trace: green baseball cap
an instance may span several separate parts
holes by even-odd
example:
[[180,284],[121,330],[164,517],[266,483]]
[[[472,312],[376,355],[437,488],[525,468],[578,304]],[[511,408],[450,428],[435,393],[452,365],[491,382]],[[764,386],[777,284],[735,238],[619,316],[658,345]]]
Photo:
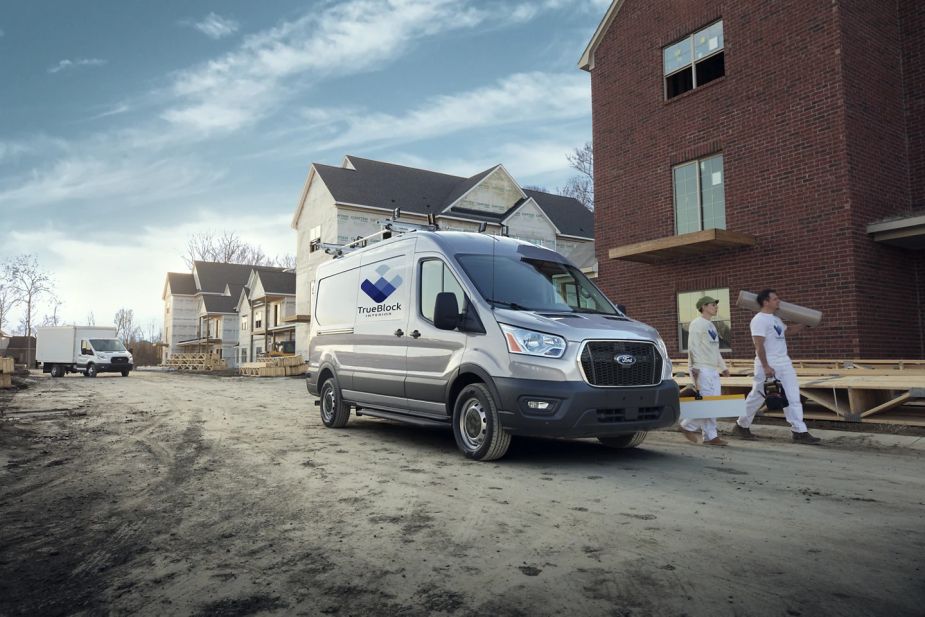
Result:
[[696,303],[696,307],[698,311],[702,310],[703,306],[709,304],[718,304],[718,300],[709,296],[704,296],[698,299]]

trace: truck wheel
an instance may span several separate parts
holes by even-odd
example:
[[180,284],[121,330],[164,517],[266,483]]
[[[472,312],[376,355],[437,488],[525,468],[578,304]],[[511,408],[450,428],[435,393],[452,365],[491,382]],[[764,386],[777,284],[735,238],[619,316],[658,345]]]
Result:
[[59,378],[64,376],[64,370],[63,366],[59,365],[54,365],[51,369],[50,373],[51,377],[55,378]]
[[647,431],[639,431],[639,432],[613,437],[598,437],[599,442],[608,447],[618,449],[626,449],[635,447],[641,444],[647,435]]
[[336,377],[332,375],[323,384],[320,391],[320,408],[321,418],[324,425],[330,428],[341,428],[346,425],[350,414],[350,409],[342,400],[339,386],[337,382]]
[[129,370],[122,370],[121,373],[122,377],[128,377],[130,372]]
[[93,363],[87,364],[86,372],[86,376],[93,378],[97,377],[98,373],[97,366]]
[[485,461],[495,460],[504,456],[510,444],[511,436],[501,425],[498,407],[487,387],[480,383],[474,383],[465,387],[457,398],[453,416],[453,430],[457,445],[467,458],[474,460]]

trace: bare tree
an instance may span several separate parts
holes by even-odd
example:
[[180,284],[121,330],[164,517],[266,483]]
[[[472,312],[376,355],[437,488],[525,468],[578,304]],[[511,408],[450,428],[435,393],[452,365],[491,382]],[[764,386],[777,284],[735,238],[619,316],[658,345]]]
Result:
[[7,279],[8,273],[7,265],[3,265],[0,269],[0,331],[4,331],[5,324],[9,321],[10,314],[12,310],[20,301],[19,296],[11,281]]
[[86,325],[93,326],[95,326],[95,316],[93,312],[94,311],[90,311],[87,316],[86,319]]
[[25,312],[23,316],[21,325],[27,338],[27,358],[30,354],[31,342],[30,338],[35,325],[33,321],[33,312],[42,296],[50,293],[53,285],[50,275],[40,267],[34,255],[24,254],[15,258],[4,266],[4,274],[3,279],[10,281],[19,299],[25,306]]
[[558,190],[559,194],[575,198],[590,210],[594,211],[594,183],[593,148],[591,142],[586,142],[582,148],[576,148],[572,153],[565,155],[571,167],[577,171],[578,175],[569,179],[564,187]]
[[286,269],[293,270],[296,268],[296,260],[295,256],[288,254],[282,256],[278,256],[272,261],[277,267],[281,267]]
[[239,237],[236,232],[223,231],[219,234],[211,231],[192,235],[188,241],[186,254],[182,256],[189,269],[193,267],[193,261],[205,261],[254,265],[272,265],[273,260],[268,257],[260,246],[249,244]]
[[114,324],[116,327],[116,337],[122,340],[125,345],[128,346],[135,342],[139,337],[139,328],[134,322],[134,312],[132,309],[120,308],[116,313],[114,317]]
[[60,299],[53,295],[51,295],[49,303],[51,306],[51,314],[46,313],[41,324],[43,326],[57,326],[62,325],[63,321],[60,319],[59,310],[63,303]]

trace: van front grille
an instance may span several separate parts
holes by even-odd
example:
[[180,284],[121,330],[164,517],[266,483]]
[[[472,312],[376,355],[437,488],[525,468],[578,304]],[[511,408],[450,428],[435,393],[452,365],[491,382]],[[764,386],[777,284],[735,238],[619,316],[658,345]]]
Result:
[[663,407],[641,407],[639,408],[628,408],[598,409],[596,410],[599,423],[615,423],[657,420],[662,416]]
[[653,343],[634,341],[590,341],[585,346],[580,357],[581,365],[585,380],[590,384],[596,386],[649,386],[659,384],[662,371],[662,359]]
[[115,357],[111,358],[111,363],[114,364],[119,364],[128,363],[128,358],[126,357]]

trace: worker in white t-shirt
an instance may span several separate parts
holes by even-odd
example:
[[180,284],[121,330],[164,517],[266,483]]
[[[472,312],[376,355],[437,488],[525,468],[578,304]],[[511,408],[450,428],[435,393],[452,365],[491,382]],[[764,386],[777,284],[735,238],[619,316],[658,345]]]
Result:
[[[720,339],[716,328],[712,321],[718,311],[718,300],[709,296],[704,296],[696,301],[696,307],[700,312],[700,316],[694,319],[689,326],[688,349],[688,366],[695,387],[702,396],[721,396],[720,374],[728,376],[729,372],[719,350],[720,346]],[[728,443],[719,437],[715,418],[683,419],[680,424],[681,431],[690,442],[697,443],[697,433],[701,431],[704,445],[724,446]]]
[[779,307],[781,301],[773,289],[765,289],[757,295],[757,302],[761,309],[751,321],[750,328],[756,351],[755,370],[753,386],[746,400],[746,413],[738,419],[733,429],[733,435],[749,440],[758,439],[750,430],[754,416],[764,403],[764,385],[767,378],[775,378],[780,381],[789,405],[784,409],[785,417],[791,426],[793,442],[814,445],[820,443],[820,439],[810,434],[803,420],[803,412],[796,373],[788,354],[784,332],[796,333],[805,328],[804,324],[794,324],[788,327],[775,314]]

